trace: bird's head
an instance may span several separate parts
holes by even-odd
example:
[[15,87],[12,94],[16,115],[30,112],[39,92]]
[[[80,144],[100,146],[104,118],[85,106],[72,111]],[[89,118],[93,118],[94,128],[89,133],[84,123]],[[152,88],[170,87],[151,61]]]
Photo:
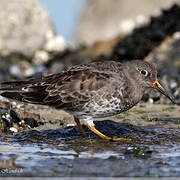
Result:
[[128,67],[129,65],[128,72],[132,78],[135,82],[134,83],[138,85],[138,87],[143,89],[143,90],[148,88],[152,88],[157,90],[168,98],[174,103],[175,103],[175,100],[173,96],[166,90],[165,89],[159,82],[157,78],[157,72],[156,67],[152,64],[148,62],[140,60],[136,60],[128,62],[127,63]]

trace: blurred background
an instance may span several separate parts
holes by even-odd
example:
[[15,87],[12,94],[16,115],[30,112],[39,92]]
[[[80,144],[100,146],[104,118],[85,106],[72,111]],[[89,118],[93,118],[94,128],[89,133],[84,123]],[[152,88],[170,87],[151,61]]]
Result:
[[46,0],[30,0],[32,1],[24,0],[1,0],[0,5],[0,53],[7,54],[11,52],[21,53],[32,57],[36,50],[44,48],[45,43],[57,35],[62,37],[54,39],[54,47],[50,42],[48,46],[49,48],[51,46],[50,50],[58,48],[63,40],[67,46],[68,45],[77,47],[80,45],[91,45],[99,41],[111,40],[117,37],[123,37],[128,34],[131,33],[134,28],[141,26],[150,22],[151,17],[160,15],[163,9],[168,9],[175,3],[179,4],[180,0],[153,0],[149,1],[143,0],[116,0],[112,1],[108,0],[72,0],[64,1],[52,0],[54,1]]
[[70,43],[72,43],[71,42],[73,31],[77,25],[78,20],[85,4],[87,0],[70,0],[66,1],[53,0],[53,2],[50,0],[39,0],[40,3],[46,8],[50,15],[55,25],[57,33],[62,35],[67,42]]
[[143,24],[148,23],[151,16],[156,16],[160,14],[162,8],[166,9],[176,2],[176,4],[180,2],[179,0],[153,0],[149,1],[143,0],[118,0],[114,1],[106,0],[74,0],[62,1],[54,0],[53,2],[49,0],[39,0],[40,3],[45,7],[54,23],[58,34],[62,35],[66,42],[71,45],[74,44],[81,44],[85,43],[90,44],[94,43],[95,41],[102,40],[111,39],[120,34],[126,34],[131,32],[134,28]]

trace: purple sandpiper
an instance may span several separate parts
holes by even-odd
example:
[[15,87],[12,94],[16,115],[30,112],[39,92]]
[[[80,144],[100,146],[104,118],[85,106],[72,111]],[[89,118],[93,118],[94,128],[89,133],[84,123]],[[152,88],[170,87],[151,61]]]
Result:
[[116,115],[120,113],[128,110],[137,104],[141,99],[146,89],[151,88],[156,89],[167,97],[173,102],[175,102],[174,98],[161,86],[157,79],[157,70],[153,64],[140,60],[135,60],[131,61],[127,61],[123,63],[111,61],[101,62],[95,62],[87,64],[74,66],[65,71],[40,78],[36,78],[22,81],[5,82],[0,84],[0,94],[5,97],[28,103],[46,105],[54,107],[57,109],[62,109],[74,116],[74,119],[83,137],[86,135],[81,124],[87,125],[89,129],[104,139],[109,140],[127,140],[124,138],[112,138],[103,134],[96,129],[93,122],[94,119]]

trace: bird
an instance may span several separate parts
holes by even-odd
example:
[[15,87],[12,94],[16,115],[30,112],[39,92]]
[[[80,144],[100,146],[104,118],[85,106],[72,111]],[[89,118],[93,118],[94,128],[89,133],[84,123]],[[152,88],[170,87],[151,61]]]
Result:
[[168,98],[175,104],[175,99],[159,82],[157,78],[157,71],[155,65],[142,60],[132,60],[130,61],[125,61],[121,62],[113,61],[100,61],[77,65],[70,67],[66,70],[55,74],[51,74],[40,78],[33,78],[24,80],[5,82],[0,83],[0,95],[12,99],[27,103],[45,105],[64,110],[69,113],[72,114],[82,136],[85,137],[86,135],[82,125],[86,125],[89,129],[103,139],[116,141],[129,140],[125,138],[118,138],[108,137],[95,128],[93,121],[95,119],[112,116],[119,114],[130,109],[138,103],[147,89],[155,89],[157,90]]

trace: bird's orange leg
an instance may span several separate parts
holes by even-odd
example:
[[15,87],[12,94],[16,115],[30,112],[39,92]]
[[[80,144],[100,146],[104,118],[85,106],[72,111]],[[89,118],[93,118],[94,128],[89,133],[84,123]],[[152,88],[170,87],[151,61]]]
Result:
[[76,123],[82,136],[85,137],[86,137],[86,134],[78,118],[74,116],[74,120]]
[[99,131],[96,129],[94,125],[90,126],[88,126],[88,128],[103,139],[107,140],[118,141],[131,141],[131,139],[125,138],[112,138],[107,136],[103,134]]

